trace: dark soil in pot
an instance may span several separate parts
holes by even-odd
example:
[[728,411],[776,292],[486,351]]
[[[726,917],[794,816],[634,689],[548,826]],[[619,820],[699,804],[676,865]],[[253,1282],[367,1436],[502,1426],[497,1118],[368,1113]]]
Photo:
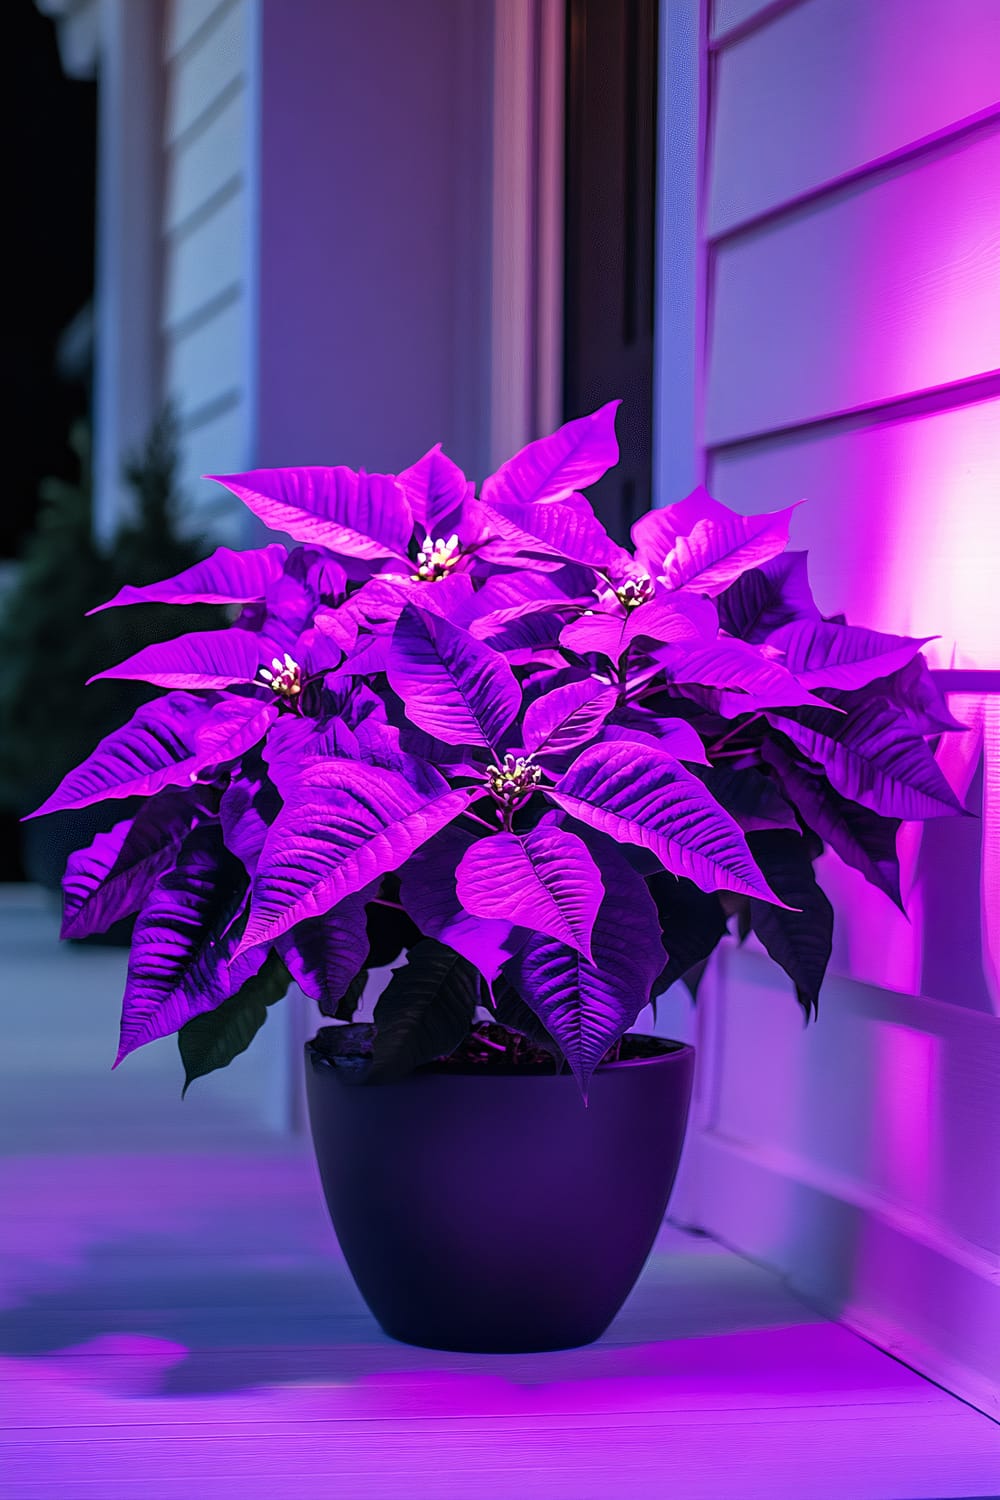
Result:
[[645,1264],[666,1208],[683,1143],[693,1076],[693,1048],[651,1037],[627,1038],[621,1060],[600,1066],[592,1080],[586,1107],[574,1079],[544,1060],[514,1069],[449,1060],[428,1066],[397,1082],[366,1086],[364,1068],[339,1066],[323,1053],[321,1037],[306,1046],[308,1108],[321,1177],[335,1232],[361,1293],[384,1330],[398,1340],[434,1348],[483,1352],[526,1352],[577,1346],[598,1339],[617,1313]]

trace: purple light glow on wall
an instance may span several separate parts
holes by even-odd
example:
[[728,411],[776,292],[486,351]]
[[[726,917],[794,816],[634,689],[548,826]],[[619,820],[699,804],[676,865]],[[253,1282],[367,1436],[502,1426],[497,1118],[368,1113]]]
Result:
[[873,1121],[871,1174],[874,1184],[893,1201],[919,1210],[934,1205],[937,1169],[935,1149],[940,1138],[938,1101],[935,1089],[941,1038],[892,1023],[878,1023],[873,1027],[874,1063],[878,1079],[877,1118]]

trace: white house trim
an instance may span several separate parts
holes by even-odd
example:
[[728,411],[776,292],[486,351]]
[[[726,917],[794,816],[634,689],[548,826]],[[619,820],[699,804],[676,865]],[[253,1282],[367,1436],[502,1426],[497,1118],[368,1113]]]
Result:
[[496,0],[494,40],[492,267],[492,389],[489,449],[492,468],[525,443],[560,424],[562,399],[562,321],[564,53],[565,35],[564,7],[556,0]]
[[96,319],[94,405],[94,468],[95,524],[99,536],[108,537],[128,502],[120,474],[123,456],[143,441],[160,405],[162,364],[159,325],[161,246],[160,240],[162,91],[163,75],[161,63],[162,7],[159,0],[100,0],[100,56]]
[[705,153],[707,91],[703,82],[704,52],[698,41],[705,32],[707,0],[661,0],[660,19],[659,99],[656,234],[657,297],[654,330],[653,504],[673,504],[704,479],[705,459],[702,431],[701,393],[705,342],[705,258],[703,251],[701,171]]

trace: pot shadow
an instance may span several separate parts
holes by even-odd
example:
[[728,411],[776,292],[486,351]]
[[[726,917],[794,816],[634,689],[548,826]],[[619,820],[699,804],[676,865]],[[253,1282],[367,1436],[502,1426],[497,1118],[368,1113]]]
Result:
[[[367,1310],[331,1235],[325,1252],[259,1254],[235,1262],[228,1254],[195,1254],[191,1245],[168,1236],[143,1235],[90,1244],[60,1285],[37,1285],[23,1300],[0,1311],[0,1354],[84,1379],[126,1395],[195,1396],[293,1384],[344,1386],[372,1382],[490,1378],[524,1385],[601,1380],[713,1367],[723,1358],[722,1344],[749,1349],[745,1336],[815,1324],[815,1314],[795,1303],[773,1277],[713,1244],[667,1228],[620,1315],[600,1341],[584,1348],[531,1355],[483,1355],[432,1351],[398,1343],[383,1333]],[[761,1350],[754,1350],[753,1364],[760,1367]]]

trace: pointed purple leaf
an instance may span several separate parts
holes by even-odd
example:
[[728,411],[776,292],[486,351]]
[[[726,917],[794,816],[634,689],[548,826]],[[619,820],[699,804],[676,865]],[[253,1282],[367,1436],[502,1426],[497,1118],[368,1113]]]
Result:
[[801,830],[793,809],[785,799],[772,779],[751,767],[733,770],[727,766],[708,766],[695,773],[725,810],[734,818],[746,834],[763,831],[788,830],[798,834]]
[[465,631],[408,604],[394,630],[387,669],[390,686],[402,700],[409,719],[430,734],[451,744],[495,746],[517,713],[521,696],[517,682],[503,657]]
[[99,833],[89,847],[70,854],[62,882],[64,902],[60,937],[79,939],[107,929],[114,922],[138,910],[162,873],[170,867],[176,852],[199,813],[204,816],[205,808],[192,793],[167,791],[145,805],[135,819],[119,822],[109,833]]
[[495,982],[503,964],[521,947],[528,934],[503,920],[482,920],[469,914],[460,903],[456,887],[456,873],[463,856],[477,841],[475,835],[451,823],[418,849],[401,870],[400,900],[405,910],[423,934],[450,947],[476,966],[488,982]]
[[700,737],[694,727],[684,719],[658,716],[631,706],[617,709],[600,734],[602,741],[629,741],[642,743],[665,750],[676,759],[691,763],[707,764],[708,757]]
[[462,607],[448,617],[477,636],[483,635],[478,623],[492,616],[503,616],[503,621],[517,617],[513,612],[523,607],[528,614],[534,612],[537,605],[549,608],[576,605],[581,607],[594,601],[594,577],[591,570],[578,564],[561,564],[552,570],[541,571],[534,568],[491,575]]
[[831,624],[821,620],[796,621],[778,628],[768,637],[768,646],[783,652],[782,664],[807,688],[858,689],[905,666],[931,638],[909,638],[852,626]]
[[297,778],[283,785],[284,807],[267,835],[254,878],[252,907],[242,949],[273,940],[302,920],[320,915],[382,874],[395,870],[423,843],[462,812],[477,793],[471,790],[449,790],[443,779],[436,795],[417,791],[396,773],[349,761],[323,760],[308,763]]
[[752,642],[763,642],[773,630],[797,620],[818,620],[822,617],[812,597],[807,572],[807,553],[803,551],[785,551],[767,562],[742,574],[718,598],[720,624],[727,633]]
[[145,902],[135,925],[123,1004],[120,1044],[114,1066],[139,1046],[176,1031],[194,1016],[215,1008],[259,968],[267,954],[263,948],[242,963],[233,962],[236,940],[233,922],[245,898],[246,879],[238,862],[224,847],[218,826],[207,826],[190,833],[171,869],[163,875]]
[[883,698],[864,698],[842,715],[830,709],[801,709],[794,718],[767,716],[809,759],[823,769],[832,786],[844,796],[885,817],[908,820],[940,817],[964,811],[924,740],[901,714]]
[[553,937],[579,951],[588,961],[592,959],[591,938],[595,917],[604,893],[600,873],[582,837],[556,826],[540,826],[522,835],[500,833],[475,841],[464,856],[457,872],[457,896],[468,913],[486,920],[501,920]]
[[270,661],[274,652],[267,649],[261,637],[250,631],[234,627],[227,629],[194,632],[166,641],[153,643],[117,665],[96,674],[92,681],[104,678],[145,681],[161,687],[193,690],[218,688],[256,681],[259,668]]
[[879,694],[904,711],[919,733],[926,735],[937,733],[963,730],[967,727],[959,722],[951,713],[945,695],[938,686],[923,656],[918,654],[903,668],[873,682],[868,689],[869,694]]
[[283,794],[287,784],[296,780],[307,764],[330,759],[360,760],[360,754],[355,734],[342,719],[336,718],[324,721],[284,713],[273,727],[264,752],[271,778]]
[[[664,646],[656,655],[669,682],[723,688],[735,712],[753,712],[765,707],[823,704],[799,682],[786,667],[762,653],[760,648],[736,639],[720,638],[716,641]],[[744,693],[751,700],[741,708],[739,700]]]
[[221,604],[250,602],[263,599],[268,585],[282,575],[288,550],[276,542],[259,549],[237,551],[221,546],[212,555],[168,579],[141,587],[126,585],[110,600],[87,613],[94,614],[109,608],[137,603],[154,602],[178,604],[205,603]]
[[404,491],[394,476],[368,473],[339,466],[255,470],[239,474],[206,476],[229,488],[268,528],[286,532],[300,542],[315,543],[336,553],[363,560],[405,556],[412,532],[412,515]]
[[532,755],[559,754],[590,741],[600,729],[617,702],[617,690],[591,678],[564,684],[533,700],[525,712],[523,722],[523,745]]
[[28,817],[34,817],[68,808],[81,808],[103,800],[142,795],[148,796],[166,786],[188,785],[209,759],[196,751],[196,732],[204,725],[215,700],[174,692],[141,707],[127,724],[107,736],[81,765],[70,771],[46,802]]
[[240,756],[263,738],[277,719],[279,711],[276,703],[253,697],[230,696],[215,705],[195,733],[195,752],[200,765],[212,765],[223,764]]
[[482,484],[483,499],[526,503],[563,500],[571,494],[594,483],[619,461],[619,451],[614,429],[618,401],[612,401],[587,416],[569,421],[550,436],[530,443]]
[[224,841],[229,851],[237,857],[251,876],[254,872],[268,829],[282,807],[278,790],[268,781],[254,783],[238,780],[231,783],[222,794],[219,812]]
[[432,448],[415,464],[400,473],[397,477],[409,503],[414,520],[427,537],[434,539],[454,533],[460,521],[464,506],[474,489],[461,470],[443,451],[440,442]]
[[598,612],[585,614],[567,624],[560,633],[560,643],[567,649],[581,654],[599,652],[617,663],[628,648],[641,639],[661,643],[698,643],[714,639],[717,632],[717,621],[714,609],[708,601],[697,597],[687,599],[679,596],[675,602],[651,601],[627,612]]
[[882,817],[842,796],[830,786],[825,776],[802,765],[776,740],[765,740],[761,752],[763,758],[777,772],[784,792],[798,810],[807,826],[821,838],[845,863],[859,871],[873,885],[884,892],[900,910],[904,910],[901,894],[897,838],[900,819]]
[[498,500],[489,504],[481,502],[482,511],[496,539],[484,549],[484,556],[501,560],[521,554],[583,564],[597,568],[606,568],[621,561],[624,554],[592,512],[571,505],[554,503],[540,506]]
[[308,997],[316,1001],[321,1013],[335,1017],[339,1003],[365,963],[369,950],[364,893],[357,893],[348,897],[322,916],[302,921],[277,940],[276,949],[295,981]]
[[619,852],[602,841],[597,860],[606,894],[597,915],[592,940],[594,963],[588,962],[575,949],[546,936],[532,936],[505,969],[504,974],[558,1044],[586,1096],[591,1075],[607,1051],[635,1021],[648,1000],[653,983],[666,963],[656,906],[645,884]]
[[669,873],[690,878],[704,891],[723,889],[776,901],[753,860],[739,825],[722,809],[700,781],[669,754],[637,743],[614,742],[586,748],[548,795],[574,817],[616,840],[628,842],[650,849]]
[[342,605],[335,608],[319,607],[314,616],[313,628],[333,642],[340,650],[346,653],[354,648],[358,634],[358,620],[354,612]]
[[667,588],[717,596],[750,567],[758,567],[783,551],[788,541],[789,525],[795,506],[776,512],[746,517],[713,500],[702,487],[679,503],[644,514],[631,529],[638,562]]

